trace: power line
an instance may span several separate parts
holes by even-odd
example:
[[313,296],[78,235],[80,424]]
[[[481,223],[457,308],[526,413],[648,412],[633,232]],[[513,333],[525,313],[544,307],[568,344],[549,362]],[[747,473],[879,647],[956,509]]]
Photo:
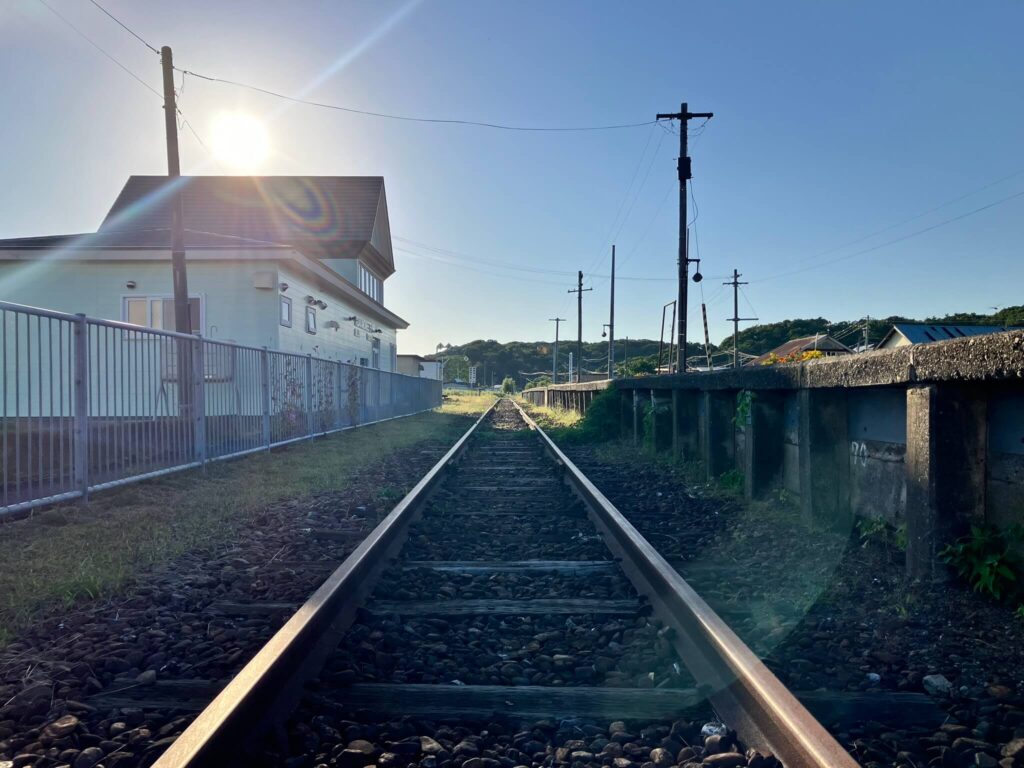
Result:
[[1024,174],[1024,167],[991,182],[987,183],[964,194],[933,207],[925,211],[898,222],[876,230],[845,243],[800,260],[796,263],[805,263],[841,250],[897,228],[961,201],[1018,176]]
[[257,86],[228,79],[205,75],[191,70],[176,67],[177,71],[211,82],[230,85],[299,104],[365,116],[407,122],[460,125],[510,131],[527,132],[585,132],[627,129],[650,125],[657,121],[645,121],[632,123],[583,126],[519,126],[499,123],[449,118],[433,118],[372,111],[300,98]]
[[92,39],[44,0],[37,0],[47,9],[78,35],[126,73],[162,100],[163,95],[143,80],[134,72]]
[[893,244],[901,242],[969,217],[1017,198],[1024,197],[1024,191],[1021,191],[980,207],[913,232],[855,252],[829,260],[797,269],[762,278],[752,282],[762,282],[792,275],[826,266],[875,251]]
[[[295,103],[354,114],[385,119],[410,122],[462,125],[510,131],[531,132],[581,132],[625,129],[657,124],[657,119],[633,123],[583,126],[520,126],[498,123],[448,118],[429,118],[372,111],[304,99],[243,82],[203,74],[176,66],[175,70],[207,81],[234,86]],[[127,25],[107,10],[95,0],[89,0],[92,4],[153,52],[159,54],[158,50]]]
[[92,4],[139,41],[153,52],[159,56],[161,52],[138,34],[119,19],[108,11],[95,0],[89,0]]

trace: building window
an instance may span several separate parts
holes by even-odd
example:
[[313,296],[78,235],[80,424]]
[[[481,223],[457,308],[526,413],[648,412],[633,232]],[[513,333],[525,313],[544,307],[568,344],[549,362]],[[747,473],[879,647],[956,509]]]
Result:
[[380,339],[374,337],[371,344],[372,368],[376,369],[380,369],[380,356],[381,348]]
[[368,359],[364,357],[360,357],[359,360],[359,365],[363,367],[367,367],[368,365]]
[[359,263],[359,288],[370,297],[379,303],[383,303],[383,285],[381,279],[368,269],[361,263]]
[[306,307],[305,326],[306,333],[314,334],[317,332],[316,317],[316,310],[312,307]]
[[292,314],[292,299],[281,295],[280,300],[280,326],[291,327],[293,323]]
[[[122,307],[122,320],[131,324],[169,331],[176,331],[174,300],[171,296],[132,296],[123,298]],[[203,303],[201,297],[189,297],[191,331],[199,334],[203,327]]]

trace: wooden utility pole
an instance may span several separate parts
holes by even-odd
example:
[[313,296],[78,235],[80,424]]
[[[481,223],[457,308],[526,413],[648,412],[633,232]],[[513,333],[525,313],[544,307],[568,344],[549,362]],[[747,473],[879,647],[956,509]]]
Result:
[[614,379],[614,365],[615,361],[614,348],[615,298],[615,275],[616,247],[613,243],[611,257],[611,277],[610,300],[610,309],[608,333],[609,335],[608,379]]
[[712,370],[712,364],[711,359],[708,326],[706,308],[706,304],[702,302],[701,306],[702,310],[703,325],[704,333],[705,349],[707,365],[709,371]]
[[557,384],[558,347],[559,341],[559,332],[560,322],[566,321],[565,319],[556,317],[548,320],[556,323],[556,332],[553,353],[552,384]]
[[688,257],[687,218],[687,180],[691,178],[691,160],[688,156],[687,141],[688,121],[693,118],[701,118],[710,119],[714,113],[692,113],[688,111],[688,104],[683,102],[678,113],[660,113],[655,116],[657,120],[667,119],[680,121],[680,152],[678,162],[678,174],[680,187],[679,206],[678,284],[677,307],[677,356],[676,371],[682,373],[686,371],[686,360],[688,268],[690,261]]
[[583,289],[583,271],[578,271],[578,285],[576,289],[569,289],[568,293],[578,293],[578,332],[576,360],[576,379],[577,383],[581,383],[582,363],[583,358],[582,351],[582,301],[584,292],[594,290],[591,288]]
[[739,368],[738,347],[738,327],[740,321],[755,321],[759,318],[740,318],[738,312],[738,300],[739,286],[748,284],[749,283],[739,281],[740,273],[734,268],[732,281],[725,282],[724,285],[733,287],[734,299],[734,310],[733,317],[729,319],[734,323],[733,346],[733,368]]
[[161,50],[164,98],[165,124],[168,164],[168,183],[170,187],[172,220],[171,225],[171,239],[175,325],[175,331],[188,334],[192,333],[187,281],[183,218],[183,202],[180,184],[180,165],[177,126],[177,112],[174,89],[172,52],[170,46],[164,46]]

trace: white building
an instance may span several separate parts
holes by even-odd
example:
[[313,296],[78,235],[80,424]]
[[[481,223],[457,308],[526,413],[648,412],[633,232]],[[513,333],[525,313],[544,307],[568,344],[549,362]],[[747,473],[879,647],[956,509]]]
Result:
[[437,380],[441,379],[442,367],[442,363],[434,359],[412,354],[400,354],[398,357],[398,372],[408,375]]
[[388,371],[397,371],[397,332],[409,324],[384,306],[384,283],[395,271],[384,184],[381,177],[250,177],[208,176],[182,177],[174,183],[164,176],[132,176],[95,233],[0,240],[0,298],[12,302],[165,329],[174,329],[170,240],[172,189],[182,190],[186,249],[193,329],[208,338],[338,360]]

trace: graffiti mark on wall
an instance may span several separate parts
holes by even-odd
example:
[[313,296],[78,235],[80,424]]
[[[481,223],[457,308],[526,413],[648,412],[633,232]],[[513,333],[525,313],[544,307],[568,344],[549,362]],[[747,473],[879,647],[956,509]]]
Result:
[[865,442],[851,441],[850,447],[852,464],[866,467],[868,462],[868,450]]

